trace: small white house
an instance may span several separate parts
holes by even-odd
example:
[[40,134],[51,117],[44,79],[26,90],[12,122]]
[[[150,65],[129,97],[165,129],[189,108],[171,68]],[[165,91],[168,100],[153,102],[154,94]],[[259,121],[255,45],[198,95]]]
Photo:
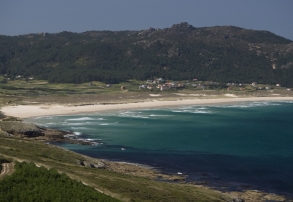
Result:
[[163,83],[165,80],[163,78],[159,78],[156,80],[160,83]]
[[256,87],[257,83],[256,82],[252,82],[252,84],[250,84],[254,87]]
[[139,89],[145,89],[147,87],[145,85],[141,85],[140,84]]

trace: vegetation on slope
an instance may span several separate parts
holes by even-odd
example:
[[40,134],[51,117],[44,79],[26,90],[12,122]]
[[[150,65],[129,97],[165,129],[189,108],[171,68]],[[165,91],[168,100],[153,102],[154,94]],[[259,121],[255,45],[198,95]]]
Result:
[[177,201],[226,201],[230,199],[227,196],[209,189],[186,184],[178,184],[154,181],[145,177],[136,177],[132,175],[110,171],[105,169],[99,169],[81,166],[78,162],[89,159],[89,158],[73,152],[39,142],[0,135],[0,153],[6,159],[10,158],[14,160],[23,160],[27,162],[33,162],[38,165],[48,168],[54,168],[59,172],[64,173],[72,178],[76,179],[107,194],[123,201]]
[[94,188],[85,185],[75,180],[71,179],[64,174],[60,174],[54,169],[47,169],[43,167],[38,168],[35,164],[31,163],[21,162],[23,163],[15,162],[15,172],[11,175],[6,177],[0,181],[0,197],[2,202],[21,201],[68,201],[72,202],[87,201],[94,201],[113,202],[118,200],[106,195],[96,191]]
[[293,87],[293,82],[291,78],[293,74],[293,43],[289,40],[265,31],[254,31],[231,26],[196,28],[186,23],[180,23],[164,29],[149,29],[138,31],[93,31],[81,33],[62,32],[57,34],[50,34],[46,33],[25,35],[13,37],[0,36],[0,73],[6,74],[8,78],[13,79],[19,75],[27,78],[32,77],[58,83],[81,83],[91,81],[101,81],[109,83],[116,83],[132,79],[142,80],[160,77],[171,80],[183,80],[195,78],[202,80],[209,80],[225,82],[234,82],[249,83],[253,82],[273,84],[280,83],[284,86]]

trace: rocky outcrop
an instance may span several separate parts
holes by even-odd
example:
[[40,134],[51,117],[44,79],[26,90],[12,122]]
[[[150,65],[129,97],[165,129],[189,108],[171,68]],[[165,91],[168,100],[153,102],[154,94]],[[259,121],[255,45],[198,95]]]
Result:
[[37,137],[44,136],[44,134],[40,128],[33,124],[28,124],[20,122],[12,121],[1,121],[0,123],[0,127],[2,131],[4,131],[9,134],[20,137],[26,137],[30,138],[33,137]]
[[233,199],[232,198],[232,202],[246,202],[244,200],[238,197],[237,197]]
[[172,25],[172,27],[168,29],[168,32],[179,34],[177,33],[186,33],[184,34],[192,32],[194,29],[195,31],[195,27],[194,27],[186,22],[181,22],[183,23],[177,24]]
[[[7,135],[11,135],[22,138],[27,138],[44,141],[57,142],[65,142],[73,144],[81,144],[90,145],[94,144],[92,142],[88,142],[78,139],[69,131],[65,131],[54,129],[47,128],[28,123],[24,123],[20,121],[16,118],[15,119],[4,117],[0,122],[0,132],[3,134]],[[13,120],[17,120],[19,121],[11,121]],[[68,134],[72,134],[70,135],[68,137]]]
[[96,161],[86,160],[82,160],[77,163],[80,164],[82,166],[88,167],[92,168],[105,169],[105,164],[104,162],[95,160]]

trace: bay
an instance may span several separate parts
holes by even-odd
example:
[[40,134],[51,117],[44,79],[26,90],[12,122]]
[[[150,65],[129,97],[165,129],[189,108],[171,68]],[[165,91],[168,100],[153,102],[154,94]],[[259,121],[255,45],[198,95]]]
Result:
[[233,190],[254,189],[271,192],[289,194],[293,194],[293,102],[245,102],[243,103],[207,106],[185,106],[169,108],[110,112],[64,116],[39,117],[25,120],[47,127],[73,131],[77,136],[85,141],[95,142],[95,146],[84,145],[58,144],[58,146],[93,157],[118,161],[123,161],[148,165],[159,169],[163,172],[175,174],[179,172],[189,175],[188,180],[200,182],[217,188]]

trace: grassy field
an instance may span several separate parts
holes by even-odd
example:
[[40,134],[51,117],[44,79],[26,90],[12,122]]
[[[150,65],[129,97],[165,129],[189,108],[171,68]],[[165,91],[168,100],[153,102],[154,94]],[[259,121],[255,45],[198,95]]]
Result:
[[[225,94],[233,94],[240,97],[253,96],[293,96],[293,90],[281,87],[274,87],[270,90],[259,90],[253,87],[249,84],[243,85],[243,87],[234,87],[228,90],[225,84],[212,85],[208,82],[199,81],[193,82],[181,81],[187,84],[184,88],[178,89],[170,89],[162,91],[156,88],[151,90],[145,89],[139,89],[138,86],[145,83],[145,81],[141,81],[131,80],[127,82],[123,82],[118,84],[113,84],[109,87],[104,83],[95,81],[88,83],[79,84],[61,83],[56,84],[41,80],[33,80],[19,79],[17,80],[9,81],[6,83],[0,83],[0,106],[6,105],[25,104],[51,103],[70,104],[85,104],[108,103],[119,103],[138,102],[152,100],[170,100],[202,98],[206,98],[225,97]],[[200,86],[195,87],[191,85],[195,83],[207,86],[204,90]],[[259,84],[258,87],[264,87],[269,85]],[[4,81],[4,77],[0,75],[0,81]],[[125,86],[126,90],[121,90],[121,86]],[[154,98],[154,94],[159,95]]]
[[64,173],[69,176],[97,189],[104,193],[114,197],[123,201],[231,201],[229,196],[207,188],[199,187],[193,185],[172,183],[155,181],[147,178],[140,177],[109,171],[105,169],[88,168],[77,163],[82,160],[86,160],[88,157],[50,145],[40,142],[30,140],[20,139],[13,137],[2,135],[0,135],[0,153],[2,159],[32,162],[39,166],[43,166],[47,168],[56,168],[60,173]]

